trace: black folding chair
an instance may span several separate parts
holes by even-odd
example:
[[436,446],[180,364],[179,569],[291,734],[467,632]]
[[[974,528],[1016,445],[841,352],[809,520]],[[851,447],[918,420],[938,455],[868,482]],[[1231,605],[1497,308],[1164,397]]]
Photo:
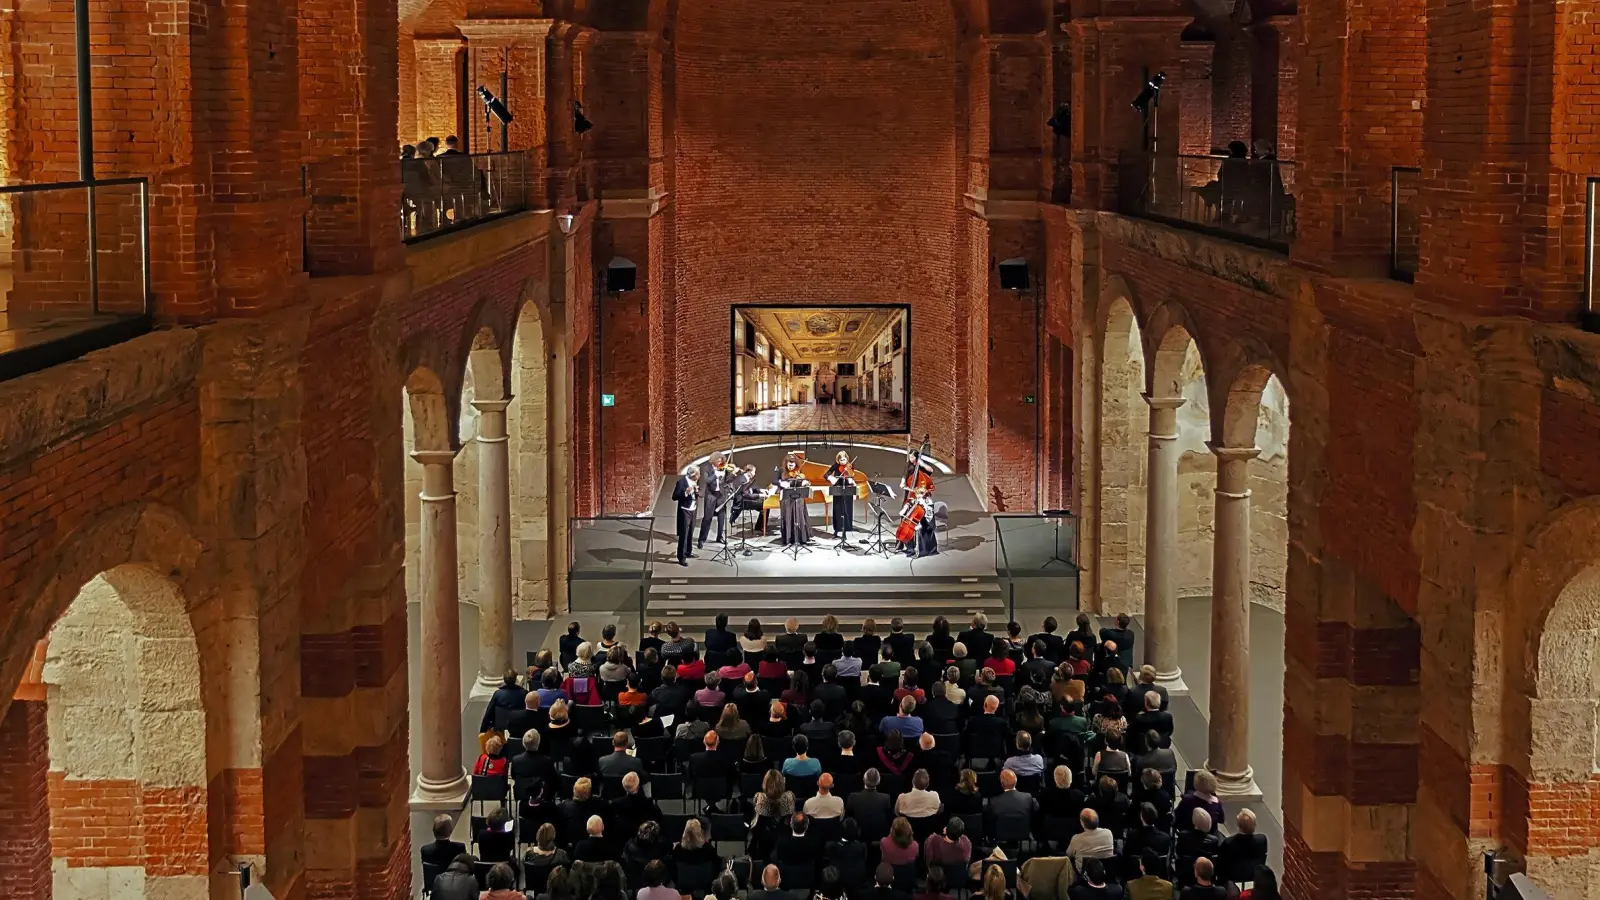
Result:
[[438,875],[445,871],[445,867],[432,863],[422,863],[422,876],[423,880],[422,893],[426,896],[431,894],[434,882]]
[[820,845],[824,845],[839,840],[841,836],[843,818],[837,817],[811,819],[810,831]]
[[658,803],[664,800],[683,800],[685,796],[685,775],[681,773],[660,773],[652,776],[649,782],[649,796]]
[[481,776],[473,775],[471,779],[471,801],[481,809],[481,803],[504,803],[509,792],[509,779],[507,775],[491,776]]
[[608,714],[604,706],[574,705],[570,707],[573,725],[584,733],[591,735],[604,736],[610,732],[610,723]]
[[713,882],[719,873],[718,866],[712,861],[702,863],[681,863],[677,864],[676,888],[680,894],[692,896],[702,896],[710,891]]
[[907,817],[912,827],[916,840],[920,844],[933,834],[942,830],[946,821],[946,817],[940,813],[928,816],[916,817]]
[[741,813],[714,813],[709,816],[711,824],[710,829],[710,836],[713,841],[722,842],[737,842],[743,847],[747,845],[749,834],[748,824]]

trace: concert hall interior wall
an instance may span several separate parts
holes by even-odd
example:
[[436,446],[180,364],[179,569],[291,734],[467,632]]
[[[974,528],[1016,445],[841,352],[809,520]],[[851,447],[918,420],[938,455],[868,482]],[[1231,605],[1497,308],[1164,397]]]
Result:
[[941,457],[965,456],[965,434],[958,433],[958,261],[957,29],[949,5],[855,1],[852,16],[806,0],[698,0],[680,5],[675,32],[676,123],[675,261],[676,455],[687,460],[728,438],[730,306],[743,303],[814,305],[906,303],[912,307],[912,431],[929,433]]

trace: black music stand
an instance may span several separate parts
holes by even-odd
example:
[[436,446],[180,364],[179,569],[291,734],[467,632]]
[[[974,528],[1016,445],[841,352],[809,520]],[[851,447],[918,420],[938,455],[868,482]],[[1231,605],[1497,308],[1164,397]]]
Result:
[[[710,562],[735,563],[735,556],[752,556],[752,551],[748,549],[747,536],[749,528],[745,528],[741,533],[736,547],[733,541],[728,541],[711,557]],[[723,505],[733,507],[733,513],[729,520],[729,530],[737,529],[739,516],[748,510],[744,504],[744,499],[750,491],[750,485],[742,485],[732,492]]]
[[885,540],[886,535],[884,525],[885,519],[892,516],[883,509],[883,504],[894,499],[893,489],[887,483],[868,481],[869,490],[872,495],[868,502],[869,508],[875,515],[875,523],[871,535],[861,543],[867,545],[868,554],[894,555],[898,541],[891,542]]

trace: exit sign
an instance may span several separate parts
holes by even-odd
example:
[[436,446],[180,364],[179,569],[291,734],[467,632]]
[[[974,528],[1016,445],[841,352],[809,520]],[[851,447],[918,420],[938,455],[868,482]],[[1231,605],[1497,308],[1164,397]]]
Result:
[[614,407],[616,404],[616,397],[614,394],[606,393],[601,395],[601,407]]
[[1026,404],[1031,404],[1035,403],[1035,396],[1030,394],[1025,396],[1023,402]]

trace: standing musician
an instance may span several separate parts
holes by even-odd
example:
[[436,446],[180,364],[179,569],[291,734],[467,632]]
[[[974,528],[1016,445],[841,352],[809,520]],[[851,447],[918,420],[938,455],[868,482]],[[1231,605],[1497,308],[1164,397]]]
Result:
[[907,454],[907,472],[903,482],[906,493],[906,499],[901,511],[902,527],[901,535],[905,537],[904,522],[914,521],[915,531],[899,543],[900,548],[907,556],[918,557],[933,555],[938,553],[934,516],[934,502],[932,497],[934,486],[931,471],[923,449]]
[[696,548],[703,548],[713,520],[717,523],[716,543],[725,543],[726,508],[723,504],[731,478],[737,474],[738,468],[728,465],[726,454],[716,453],[700,466],[700,484],[702,489],[703,509]]
[[694,520],[697,507],[700,473],[699,469],[691,467],[678,479],[674,487],[672,498],[676,504],[677,561],[680,566],[688,566],[686,559],[694,556],[691,545]]
[[[807,511],[807,502],[811,485],[803,474],[799,459],[794,453],[787,453],[775,473],[772,488],[780,493],[780,532],[782,545],[809,544],[812,540],[812,533]],[[804,490],[791,498],[787,489]]]
[[832,525],[835,538],[843,539],[853,528],[853,509],[857,492],[852,461],[846,452],[841,451],[837,454],[835,463],[825,472],[825,477],[829,484],[834,486],[832,493]]

